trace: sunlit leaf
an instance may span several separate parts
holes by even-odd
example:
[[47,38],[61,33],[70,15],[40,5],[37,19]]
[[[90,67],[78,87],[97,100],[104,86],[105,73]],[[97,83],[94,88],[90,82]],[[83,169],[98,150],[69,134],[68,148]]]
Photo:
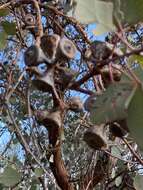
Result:
[[141,176],[142,175],[137,175],[136,177],[135,175],[134,182],[134,186],[136,190],[141,190],[143,185],[143,175]]
[[4,185],[9,187],[14,185],[19,182],[21,178],[21,174],[15,169],[11,168],[13,167],[7,166],[2,174],[0,174],[0,183],[4,184]]
[[116,187],[119,187],[122,182],[122,177],[120,176],[116,178],[115,181]]
[[[82,23],[87,24],[91,23],[95,23],[95,22],[99,24],[99,30],[97,25],[97,33],[102,33],[108,32],[116,29],[113,23],[113,3],[109,2],[105,2],[96,0],[88,0],[90,1],[84,0],[78,0],[77,2],[77,6],[75,12],[76,18]],[[96,33],[95,31],[94,33]]]
[[136,62],[143,66],[143,56],[139,55],[132,55],[131,57],[130,55],[130,60],[131,58],[132,62]]
[[[114,5],[114,15],[116,18],[117,19],[125,23],[133,24],[137,24],[135,23],[139,22],[143,21],[143,1],[141,0],[136,1],[132,0],[110,0]],[[102,0],[105,2],[107,2],[107,0]]]

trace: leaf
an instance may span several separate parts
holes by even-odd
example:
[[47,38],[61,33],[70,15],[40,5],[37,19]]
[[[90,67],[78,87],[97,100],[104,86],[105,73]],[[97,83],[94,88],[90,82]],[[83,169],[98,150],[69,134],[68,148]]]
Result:
[[36,167],[35,172],[36,177],[41,177],[41,176],[43,173],[43,169],[41,168],[37,168]]
[[96,15],[94,7],[94,1],[92,0],[87,1],[85,0],[78,0],[77,3],[77,4],[75,12],[75,16],[77,19],[78,20],[82,23],[87,24],[95,22],[96,18]]
[[92,31],[94,33],[92,34],[98,35],[105,34],[105,33],[109,32],[109,28],[108,28],[102,24],[97,24],[96,28]]
[[133,70],[136,75],[139,79],[139,81],[140,79],[142,83],[143,81],[143,70],[141,66],[142,65],[138,65],[138,67]]
[[40,190],[40,185],[39,184],[35,184],[33,182],[30,188],[30,190]]
[[99,24],[99,29],[97,28],[99,32],[96,33],[99,33],[103,32],[103,33],[115,30],[115,27],[113,21],[113,3],[109,2],[105,2],[97,0],[88,0],[90,1],[84,0],[78,0],[77,2],[77,6],[75,11],[75,15],[77,19],[78,20],[82,23],[86,24],[95,23],[95,22]]
[[31,184],[30,190],[40,190],[40,188],[39,181],[35,178],[33,178]]
[[9,9],[5,9],[7,8],[3,9],[0,9],[0,17],[3,17],[8,15],[9,13]]
[[139,175],[137,175],[136,177],[135,175],[134,182],[134,186],[136,190],[141,190],[143,185],[143,176]]
[[[124,23],[133,24],[137,24],[137,22],[142,22],[143,18],[143,1],[141,0],[136,1],[132,0],[110,0],[114,5],[114,9],[113,11],[115,18],[119,20]],[[104,0],[104,2],[107,2],[107,0]]]
[[7,34],[4,32],[0,32],[0,49],[4,49],[6,47],[7,41]]
[[124,1],[126,0],[121,0],[120,6],[120,10],[122,13],[124,17],[124,21],[130,24],[137,24],[137,22],[139,22],[143,20],[143,1],[141,0],[136,1],[132,0]]
[[122,177],[120,176],[116,178],[115,181],[116,187],[119,187],[122,182]]
[[111,176],[112,180],[115,176],[116,174],[116,172],[115,168],[112,168]]
[[143,67],[143,56],[139,55],[133,55],[131,56],[135,63],[136,60],[140,65],[142,65]]
[[116,157],[120,159],[122,159],[122,157],[121,152],[119,148],[115,146],[112,146],[111,150],[111,154]]
[[2,21],[1,24],[5,32],[9,35],[15,35],[16,33],[16,24],[12,22],[13,23],[6,21]]
[[133,88],[133,84],[130,82],[117,82],[115,83],[110,85],[107,89],[103,94],[96,98],[95,103],[94,102],[90,113],[90,117],[91,121],[95,124],[98,124],[110,122],[117,120],[123,119],[127,117],[127,114],[125,105],[128,98],[132,92]]
[[128,113],[127,122],[128,126],[132,136],[133,136],[135,140],[143,151],[143,143],[142,139],[143,129],[143,91],[142,87],[138,87],[131,101],[130,102],[127,112]]
[[0,183],[1,183],[8,187],[13,186],[19,182],[21,178],[21,174],[16,170],[9,166],[8,166],[3,170],[5,171],[1,174],[0,175]]

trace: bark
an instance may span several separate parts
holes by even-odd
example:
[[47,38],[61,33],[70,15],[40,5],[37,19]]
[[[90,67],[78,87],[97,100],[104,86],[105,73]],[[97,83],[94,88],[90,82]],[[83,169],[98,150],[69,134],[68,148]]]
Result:
[[74,190],[74,189],[73,185],[69,182],[69,177],[68,172],[65,167],[64,164],[62,157],[61,150],[61,144],[60,140],[58,143],[58,139],[60,139],[61,131],[61,129],[57,129],[51,128],[49,131],[49,137],[50,145],[51,143],[54,148],[53,153],[53,162],[50,162],[50,166],[54,176],[57,182],[57,183],[62,190]]

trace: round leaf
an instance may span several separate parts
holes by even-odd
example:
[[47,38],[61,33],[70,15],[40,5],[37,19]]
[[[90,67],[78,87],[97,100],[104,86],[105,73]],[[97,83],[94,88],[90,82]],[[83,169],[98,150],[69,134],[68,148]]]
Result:
[[[86,24],[93,23],[98,23],[100,27],[99,31],[102,32],[115,30],[115,27],[113,23],[113,3],[111,2],[106,2],[95,0],[88,0],[90,1],[84,0],[78,0],[77,2],[77,6],[75,11],[75,15],[78,20],[82,23]],[[98,31],[97,33],[99,33]]]

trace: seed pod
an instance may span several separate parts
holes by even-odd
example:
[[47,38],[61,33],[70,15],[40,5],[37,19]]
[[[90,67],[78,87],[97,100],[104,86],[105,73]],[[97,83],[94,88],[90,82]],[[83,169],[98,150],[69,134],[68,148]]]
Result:
[[73,97],[69,99],[69,109],[75,112],[79,112],[83,111],[83,103],[79,97]]
[[[121,77],[121,73],[122,74],[120,70],[121,69],[121,65],[115,64],[113,64],[112,71],[113,79],[116,81],[120,81]],[[110,81],[110,74],[109,67],[110,66],[106,65],[100,70],[102,78],[104,82],[105,83],[109,83]]]
[[62,126],[62,122],[61,113],[59,110],[55,111],[39,110],[38,111],[34,111],[36,112],[34,113],[36,118],[38,122],[48,128],[51,127],[60,128]]
[[25,51],[24,56],[24,60],[26,65],[29,66],[37,66],[41,63],[49,63],[49,61],[46,57],[41,48],[36,46],[37,45],[33,45],[31,46]]
[[124,120],[120,120],[116,122],[114,122],[109,125],[110,126],[109,130],[110,128],[110,131],[112,134],[113,135],[116,137],[122,138],[122,137],[126,136],[129,131],[125,118]]
[[108,58],[111,54],[111,50],[108,48],[107,47],[105,42],[98,41],[94,41],[91,45],[90,50],[91,48],[93,58],[97,59],[98,60],[104,60]]
[[26,25],[29,26],[35,26],[35,17],[31,14],[30,13],[26,15],[25,16],[24,20]]
[[70,84],[74,79],[77,74],[77,72],[73,70],[69,69],[65,67],[59,67],[58,70],[56,78],[57,83],[60,84],[61,88],[61,90],[63,90],[67,88],[68,88],[68,87]]
[[84,134],[83,140],[88,144],[88,146],[95,150],[102,150],[107,148],[107,138],[106,134],[104,130],[104,125],[102,124],[99,126],[94,126],[89,128]]
[[59,46],[60,52],[59,54],[63,56],[62,57],[69,59],[73,59],[75,55],[77,50],[76,47],[71,40],[63,38],[60,40]]
[[84,103],[84,107],[86,111],[90,112],[94,107],[96,99],[96,96],[94,95],[92,95],[88,97]]
[[52,34],[54,35],[46,35],[42,36],[41,41],[41,45],[40,43],[41,48],[48,59],[51,64],[55,62],[57,57],[57,53],[58,47],[60,40],[60,36],[56,34]]
[[54,73],[53,69],[49,69],[48,71],[41,76],[36,76],[36,78],[32,81],[34,85],[37,89],[42,91],[45,92],[51,92],[54,87]]

